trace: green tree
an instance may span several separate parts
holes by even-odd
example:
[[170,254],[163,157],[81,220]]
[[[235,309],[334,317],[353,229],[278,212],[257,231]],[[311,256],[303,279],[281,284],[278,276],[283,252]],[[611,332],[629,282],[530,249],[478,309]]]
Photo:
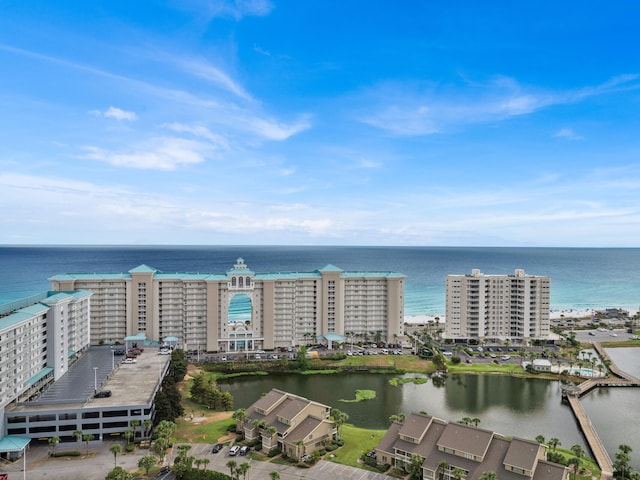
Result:
[[127,445],[131,444],[132,440],[134,436],[134,432],[132,429],[128,429],[123,432],[123,434],[124,436],[127,441]]
[[117,465],[117,455],[121,453],[122,449],[121,445],[119,444],[113,444],[109,449],[109,450],[114,456],[114,469]]
[[561,441],[557,438],[556,437],[552,437],[548,442],[549,445],[552,449],[552,451],[555,451],[557,447],[561,445]]
[[575,480],[577,474],[580,467],[581,462],[580,458],[574,457],[573,457],[568,460],[568,465],[572,467],[571,468],[573,473],[573,479]]
[[347,413],[333,407],[331,411],[331,416],[336,426],[337,435],[341,438],[341,427],[349,420],[349,416]]
[[130,424],[133,429],[134,433],[134,441],[135,443],[135,438],[137,433],[137,429],[140,425],[141,427],[141,421],[136,419],[137,420],[131,420]]
[[422,464],[425,460],[421,456],[416,454],[412,454],[410,458],[410,462],[408,466],[408,471],[411,480],[420,480],[423,478],[422,469]]
[[145,470],[145,474],[147,475],[149,474],[149,470],[153,467],[158,463],[158,459],[155,455],[151,454],[149,454],[140,458],[138,463],[138,467],[143,469]]
[[237,471],[238,476],[241,475],[243,476],[243,480],[246,480],[246,477],[251,466],[248,462],[244,462],[238,466]]
[[545,437],[543,435],[539,435],[535,437],[535,441],[540,444],[545,444]]
[[82,441],[83,433],[81,430],[76,430],[73,432],[73,436],[76,438],[76,442],[80,443]]
[[161,387],[156,394],[155,400],[156,408],[155,420],[157,423],[164,420],[169,421],[173,421],[177,418],[181,417],[184,413],[181,401],[182,401],[181,395],[172,376],[168,376],[163,379]]
[[55,452],[56,447],[59,442],[60,442],[60,438],[57,436],[53,436],[48,439],[48,443],[51,448],[51,450],[50,454],[53,455]]
[[449,465],[448,462],[444,461],[440,461],[437,468],[436,472],[438,476],[439,480],[443,480],[445,472],[445,471],[449,469]]
[[184,350],[180,349],[174,349],[171,354],[171,367],[170,376],[174,378],[174,383],[178,383],[183,380],[187,372],[188,362]]
[[585,452],[582,446],[578,444],[574,444],[570,449],[573,454],[578,458],[582,458],[584,456]]
[[236,461],[232,460],[231,460],[226,463],[226,467],[229,468],[230,472],[230,476],[233,478],[237,478],[235,477],[238,465]]
[[143,422],[144,432],[144,437],[147,438],[149,437],[151,426],[152,428],[153,422],[153,421],[149,419],[145,419]]
[[631,473],[630,457],[631,447],[625,444],[620,444],[618,450],[615,455],[614,468],[614,473],[622,478],[626,478],[629,473]]
[[497,480],[497,478],[496,473],[492,472],[484,472],[478,480]]
[[275,471],[273,471],[269,473],[270,480],[280,480],[280,476],[279,472]]
[[89,450],[89,444],[93,439],[94,441],[94,435],[90,433],[86,434],[85,433],[82,437],[83,440],[86,444],[86,453],[88,456]]
[[453,478],[456,480],[461,480],[465,477],[466,473],[466,471],[458,467],[455,467],[452,472]]
[[298,350],[296,356],[297,368],[301,371],[305,371],[309,369],[309,360],[307,357],[307,349],[305,346],[301,346]]
[[117,466],[109,472],[105,478],[105,480],[133,480],[134,476],[133,474],[126,471],[121,467]]

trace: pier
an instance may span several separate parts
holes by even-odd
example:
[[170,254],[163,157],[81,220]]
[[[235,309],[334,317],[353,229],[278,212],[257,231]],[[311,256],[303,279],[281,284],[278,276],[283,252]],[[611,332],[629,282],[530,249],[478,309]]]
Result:
[[595,388],[600,387],[640,387],[640,379],[637,378],[619,369],[612,361],[599,342],[594,342],[594,348],[603,361],[607,361],[609,370],[613,376],[608,378],[598,378],[590,379],[577,386],[569,388],[563,390],[563,396],[568,402],[593,455],[601,470],[601,480],[613,480],[613,464],[610,457],[592,424],[590,419],[584,410],[580,402],[580,397]]

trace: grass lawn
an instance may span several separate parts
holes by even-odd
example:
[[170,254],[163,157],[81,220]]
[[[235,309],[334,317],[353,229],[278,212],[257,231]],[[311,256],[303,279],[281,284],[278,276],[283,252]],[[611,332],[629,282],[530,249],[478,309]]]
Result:
[[[327,460],[346,465],[376,471],[376,470],[365,467],[358,461],[361,455],[366,453],[374,449],[387,431],[381,430],[362,429],[349,424],[346,424],[341,427],[341,433],[345,443],[343,446],[336,450],[327,454],[324,458]],[[330,457],[333,453],[333,458]]]
[[352,356],[340,361],[327,362],[327,367],[336,366],[366,366],[375,367],[377,366],[388,367],[392,366],[399,370],[410,372],[430,373],[436,371],[432,362],[412,355],[364,355],[362,356]]
[[237,422],[231,418],[232,412],[204,412],[208,414],[203,417],[195,417],[193,421],[184,418],[180,418],[176,420],[177,427],[175,435],[176,441],[180,443],[223,443],[230,440],[227,430],[229,426],[233,425]]

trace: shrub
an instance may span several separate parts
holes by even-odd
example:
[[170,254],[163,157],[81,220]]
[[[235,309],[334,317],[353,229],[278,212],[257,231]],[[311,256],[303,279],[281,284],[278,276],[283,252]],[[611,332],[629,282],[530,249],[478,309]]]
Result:
[[343,446],[344,444],[344,439],[340,438],[336,440],[335,443],[338,446]]
[[462,359],[458,356],[452,356],[451,358],[451,362],[454,364],[460,364],[461,360]]
[[267,456],[271,458],[281,454],[281,450],[279,448],[275,448],[268,452]]
[[77,457],[82,455],[81,452],[77,451],[61,451],[59,452],[55,452],[50,455],[55,458],[64,457]]

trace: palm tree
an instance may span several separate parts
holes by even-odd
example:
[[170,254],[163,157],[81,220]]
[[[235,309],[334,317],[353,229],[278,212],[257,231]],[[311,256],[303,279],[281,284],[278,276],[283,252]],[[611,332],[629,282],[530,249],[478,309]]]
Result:
[[199,471],[201,464],[202,466],[202,459],[198,458],[196,460],[195,458],[194,464],[196,465],[196,469],[198,469]]
[[114,469],[117,465],[117,455],[122,452],[122,448],[120,444],[113,444],[109,449],[109,450],[114,456]]
[[475,417],[471,419],[471,421],[474,425],[476,428],[480,422],[481,424],[481,419]]
[[82,441],[83,433],[81,430],[75,430],[73,433],[73,435],[78,443]]
[[482,475],[478,480],[497,480],[497,478],[496,473],[492,472],[484,472]]
[[60,441],[60,439],[58,436],[54,436],[50,438],[49,437],[48,443],[51,448],[51,455],[53,455],[55,451],[55,449],[57,445]]
[[130,423],[131,427],[133,427],[134,435],[134,444],[135,442],[135,438],[137,431],[137,426],[138,428],[141,424],[140,420],[135,419],[137,420],[132,420]]
[[349,417],[347,413],[342,411],[338,409],[333,408],[331,411],[331,416],[336,426],[336,432],[339,438],[341,436],[341,427],[348,421]]
[[582,458],[583,457],[585,452],[582,446],[578,444],[574,444],[570,449],[573,454],[578,458]]
[[425,460],[421,456],[416,454],[412,454],[411,457],[408,471],[411,480],[419,480],[423,478],[422,471],[422,464]]
[[237,470],[238,476],[242,474],[244,480],[246,480],[246,477],[249,470],[251,466],[248,462],[244,462],[238,466]]
[[247,415],[245,408],[240,408],[233,413],[232,417],[237,423],[236,430],[240,429],[241,430],[245,429],[244,428],[244,423],[248,417],[248,413]]
[[230,476],[233,478],[235,478],[236,471],[238,467],[237,461],[231,460],[226,463],[226,467],[229,468],[230,472]]
[[210,463],[210,459],[206,458],[203,458],[202,461],[204,468],[202,469],[206,470],[209,463]]
[[462,480],[463,476],[464,478],[466,474],[466,471],[458,467],[455,467],[452,472],[454,480]]
[[440,461],[436,470],[436,472],[438,475],[439,480],[443,480],[445,471],[449,468],[449,466],[448,462],[444,461]]
[[580,459],[576,457],[572,457],[572,458],[568,460],[568,465],[572,466],[573,474],[573,479],[575,480],[578,471],[581,463]]
[[548,442],[549,445],[552,449],[552,451],[555,451],[557,447],[561,445],[561,441],[557,438],[556,437],[552,437]]
[[147,419],[143,421],[144,430],[144,434],[145,438],[149,436],[150,430],[153,424],[153,421],[149,419]]
[[134,431],[131,429],[126,429],[123,434],[125,438],[127,441],[127,445],[131,444],[132,439],[134,435]]
[[541,444],[545,444],[545,437],[543,435],[539,435],[535,437],[535,441]]
[[82,439],[86,442],[86,453],[88,456],[89,450],[89,443],[94,439],[94,435],[90,433],[82,435]]

